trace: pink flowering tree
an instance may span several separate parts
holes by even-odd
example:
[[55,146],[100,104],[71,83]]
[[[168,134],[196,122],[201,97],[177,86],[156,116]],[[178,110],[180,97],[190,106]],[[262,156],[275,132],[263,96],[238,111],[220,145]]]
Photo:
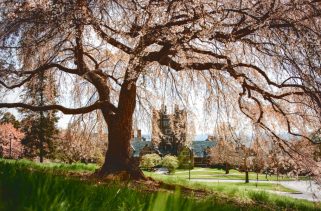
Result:
[[0,124],[0,157],[9,158],[13,158],[18,159],[16,158],[22,157],[21,156],[23,152],[23,148],[21,142],[25,134],[18,129],[17,129],[10,123],[6,123],[4,124]]

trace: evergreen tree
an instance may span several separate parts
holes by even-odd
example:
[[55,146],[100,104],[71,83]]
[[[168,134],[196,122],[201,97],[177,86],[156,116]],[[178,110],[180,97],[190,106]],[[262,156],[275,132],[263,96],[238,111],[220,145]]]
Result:
[[[22,128],[25,134],[25,138],[21,141],[24,146],[24,153],[26,157],[32,158],[39,157],[41,163],[45,157],[49,158],[53,156],[54,150],[54,146],[53,141],[57,136],[59,132],[56,125],[58,120],[56,115],[56,111],[45,111],[35,112],[27,110],[21,110],[24,116],[22,123],[23,127]],[[54,79],[46,74],[42,73],[27,84],[25,88],[25,96],[25,100],[34,105],[40,106],[44,106],[46,104],[43,102],[50,103],[55,103],[57,95]]]
[[2,114],[0,120],[0,124],[11,123],[14,127],[15,128],[17,129],[20,128],[20,123],[13,114],[9,112],[6,112]]

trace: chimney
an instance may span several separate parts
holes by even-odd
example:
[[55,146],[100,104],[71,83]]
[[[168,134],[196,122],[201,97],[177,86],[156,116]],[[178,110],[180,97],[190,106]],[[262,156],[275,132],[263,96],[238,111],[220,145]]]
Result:
[[142,138],[142,134],[140,129],[138,129],[137,132],[137,137],[140,141]]
[[135,131],[131,130],[131,140],[134,139],[134,132]]
[[164,104],[162,104],[161,107],[161,112],[164,114],[168,113],[167,112],[167,106]]
[[179,107],[176,103],[174,106],[174,112],[178,112],[179,111]]

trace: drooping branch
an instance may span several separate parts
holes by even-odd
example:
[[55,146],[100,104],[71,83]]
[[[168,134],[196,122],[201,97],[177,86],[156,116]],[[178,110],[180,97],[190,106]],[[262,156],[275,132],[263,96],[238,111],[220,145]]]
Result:
[[[29,76],[17,84],[9,85],[4,82],[5,81],[0,80],[0,84],[6,88],[8,89],[12,89],[20,87],[32,79],[35,75],[39,73],[53,68],[57,68],[57,69],[67,73],[75,74],[79,75],[79,73],[77,69],[73,69],[65,67],[63,65],[55,63],[47,63],[49,64],[45,64],[33,70],[29,71],[9,71],[16,75],[20,77],[26,75],[28,75]],[[0,70],[1,71],[8,72],[5,70]]]
[[73,114],[71,115],[79,114],[83,114],[91,112],[95,110],[103,108],[107,108],[113,111],[114,113],[117,110],[113,105],[108,102],[107,102],[98,101],[93,104],[85,107],[75,108],[69,108],[59,105],[54,105],[36,106],[23,103],[0,103],[0,108],[23,108],[28,109],[34,111],[41,111],[58,110],[64,113],[65,114]]

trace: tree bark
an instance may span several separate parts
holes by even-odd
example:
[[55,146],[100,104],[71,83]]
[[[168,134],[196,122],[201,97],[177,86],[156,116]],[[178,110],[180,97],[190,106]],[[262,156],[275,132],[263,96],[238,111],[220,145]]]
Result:
[[245,171],[245,183],[249,183],[249,172],[247,171]]
[[123,83],[121,88],[119,97],[118,110],[115,114],[111,114],[110,110],[106,109],[107,110],[101,109],[108,126],[108,148],[106,154],[104,163],[98,174],[99,176],[114,175],[119,175],[121,179],[132,179],[137,180],[142,179],[146,179],[142,171],[139,167],[139,163],[135,162],[131,155],[131,144],[130,146],[131,137],[133,114],[135,109],[136,103],[136,87],[135,80],[126,80],[126,79],[131,77],[128,72],[125,76],[125,80]]
[[139,164],[135,162],[131,156],[130,148],[131,130],[132,125],[119,120],[115,120],[114,124],[112,124],[108,127],[109,131],[108,136],[108,147],[105,158],[105,161],[101,169],[100,168],[99,176],[114,175],[122,175],[123,178],[119,179],[132,179],[136,180],[141,179],[145,179],[143,172],[139,169]]
[[225,174],[229,174],[229,167],[228,163],[225,163]]

